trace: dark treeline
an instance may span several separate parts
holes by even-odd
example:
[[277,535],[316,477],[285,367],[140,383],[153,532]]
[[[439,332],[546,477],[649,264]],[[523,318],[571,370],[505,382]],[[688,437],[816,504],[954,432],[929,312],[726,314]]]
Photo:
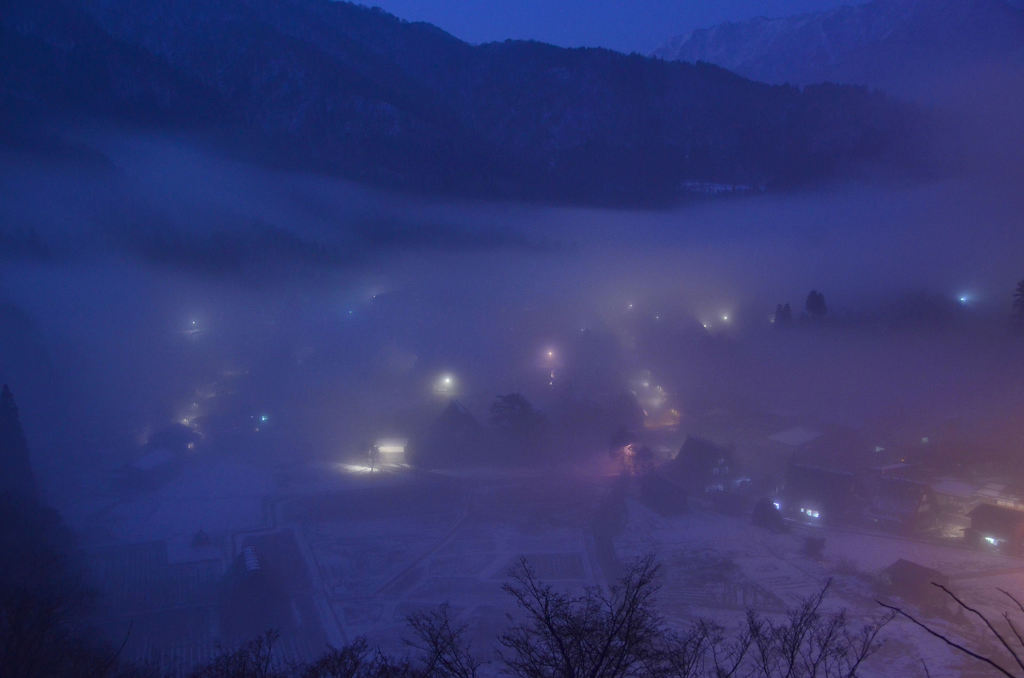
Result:
[[326,653],[322,658],[303,666],[275,668],[273,645],[276,636],[273,631],[217,658],[192,674],[194,678],[468,678],[496,674],[530,678],[574,678],[588,676],[607,678],[727,678],[733,676],[852,678],[881,645],[879,635],[892,615],[858,625],[843,613],[828,613],[822,607],[829,585],[775,621],[749,611],[743,624],[733,631],[703,619],[680,631],[670,628],[656,610],[659,567],[650,555],[633,563],[621,579],[606,591],[595,588],[576,594],[565,593],[539,580],[526,558],[519,561],[503,588],[516,605],[509,627],[496,638],[496,651],[488,652],[489,661],[481,660],[465,640],[467,628],[453,622],[447,606],[408,617],[410,655],[398,657],[371,650],[364,639]]
[[0,676],[7,678],[38,678],[44,676],[116,676],[121,674],[116,651],[98,642],[83,625],[92,597],[87,581],[74,556],[74,538],[57,513],[41,501],[31,467],[29,451],[13,395],[5,384],[0,399]]

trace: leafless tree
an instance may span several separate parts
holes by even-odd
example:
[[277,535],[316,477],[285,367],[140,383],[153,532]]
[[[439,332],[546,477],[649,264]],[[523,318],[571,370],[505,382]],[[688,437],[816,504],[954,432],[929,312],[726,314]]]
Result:
[[699,678],[703,677],[728,678],[738,675],[744,664],[751,642],[750,635],[742,631],[734,635],[727,635],[723,627],[705,620],[699,620],[683,633],[665,632],[658,641],[658,648],[652,661],[647,662],[645,675],[662,678]]
[[414,659],[389,657],[379,650],[371,651],[365,638],[358,638],[348,645],[330,650],[316,661],[304,667],[298,674],[303,678],[477,678],[479,665],[464,640],[466,627],[453,625],[448,605],[443,605],[436,610],[412,615],[407,619],[415,637],[407,642],[420,655]]
[[630,568],[619,584],[606,591],[591,587],[578,596],[556,590],[539,580],[535,571],[524,557],[513,570],[512,582],[502,587],[513,598],[524,617],[500,637],[501,659],[510,674],[524,678],[613,678],[642,674],[652,658],[657,654],[657,641],[663,630],[661,621],[654,611],[653,598],[658,589],[656,578],[659,569],[652,556],[647,556]]
[[272,666],[274,645],[280,636],[276,630],[269,630],[262,635],[251,640],[232,651],[223,652],[210,663],[198,669],[191,674],[191,678],[282,678],[286,674],[274,670]]
[[788,612],[784,621],[774,622],[751,611],[747,616],[747,633],[751,639],[751,655],[752,675],[768,678],[854,678],[864,662],[879,646],[878,636],[886,624],[892,619],[892,614],[852,629],[845,610],[834,613],[823,613],[822,606],[831,585],[829,581],[819,592]]
[[450,609],[446,603],[434,611],[415,614],[408,618],[408,622],[416,637],[408,643],[420,652],[424,675],[434,678],[477,678],[480,665],[471,652],[465,637],[466,626],[454,626],[450,616]]
[[[659,568],[652,555],[632,563],[618,584],[607,589],[591,587],[578,594],[565,593],[541,581],[527,559],[520,560],[504,588],[517,604],[519,615],[508,630],[499,637],[501,670],[519,678],[855,678],[864,661],[878,648],[881,629],[892,616],[854,628],[844,612],[826,613],[821,609],[829,588],[828,584],[778,621],[749,612],[745,623],[734,631],[701,619],[682,630],[670,628],[655,609]],[[363,639],[330,651],[314,663],[287,674],[306,678],[479,678],[480,666],[465,639],[466,626],[455,625],[447,605],[436,610],[414,615],[408,619],[414,637],[407,644],[416,651],[411,658],[396,659],[371,649]],[[272,678],[270,655],[275,636],[270,634],[220,658],[195,674],[195,678]]]
[[854,678],[864,663],[879,646],[879,635],[891,616],[854,627],[845,612],[827,613],[821,609],[829,589],[828,584],[777,622],[748,611],[745,625],[733,633],[702,619],[682,632],[671,631],[654,609],[658,568],[650,555],[629,567],[620,584],[606,593],[593,588],[576,597],[561,593],[542,583],[527,562],[521,561],[513,575],[513,582],[505,587],[526,617],[501,637],[502,659],[508,672],[521,678],[754,678]]
[[302,668],[298,675],[302,678],[424,678],[424,674],[416,668],[406,659],[396,659],[386,656],[378,650],[371,651],[366,640],[360,637],[351,643],[340,648],[331,649],[316,661]]

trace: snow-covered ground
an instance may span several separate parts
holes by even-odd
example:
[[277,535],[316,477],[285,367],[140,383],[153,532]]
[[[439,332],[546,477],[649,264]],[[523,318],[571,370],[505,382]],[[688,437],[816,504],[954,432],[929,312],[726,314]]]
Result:
[[[339,466],[268,468],[236,461],[198,461],[155,491],[104,501],[78,502],[68,520],[85,537],[83,547],[91,555],[118,623],[134,613],[144,620],[141,629],[178,619],[165,633],[155,630],[133,650],[139,658],[173,656],[185,666],[214,652],[219,630],[216,584],[243,544],[274,544],[268,535],[291,533],[298,548],[268,555],[287,560],[280,569],[308,572],[308,582],[294,588],[295,608],[326,642],[341,643],[361,635],[390,651],[405,652],[406,616],[447,602],[481,648],[489,647],[506,621],[510,603],[500,587],[517,558],[526,556],[545,580],[569,588],[606,584],[633,557],[654,552],[664,568],[659,607],[672,624],[706,616],[728,626],[738,624],[747,608],[776,615],[833,581],[828,606],[847,609],[856,620],[879,616],[877,574],[901,557],[942,571],[965,598],[994,614],[1006,608],[997,587],[1024,593],[1024,561],[960,547],[836,529],[796,527],[783,535],[756,528],[747,517],[726,516],[697,508],[679,516],[666,517],[648,510],[616,477],[559,471],[428,474],[404,468],[367,473]],[[922,658],[933,676],[972,674],[959,657],[906,622],[897,620],[885,632],[886,644],[866,675],[923,677]],[[819,559],[803,554],[806,536],[825,537],[825,547]],[[964,629],[944,618],[934,622],[963,638]],[[200,528],[211,538],[208,545],[194,545],[191,540]],[[163,648],[183,628],[190,628],[189,638],[175,640],[173,651]],[[318,651],[293,640],[296,658]],[[146,586],[167,589],[162,595],[143,596]],[[114,601],[134,601],[120,611]]]
[[[660,601],[664,615],[684,622],[700,617],[711,618],[726,626],[738,626],[747,607],[769,615],[791,607],[818,591],[831,579],[828,609],[846,609],[855,621],[884,617],[878,599],[899,605],[957,639],[967,639],[972,647],[985,647],[987,642],[970,627],[919,609],[914,601],[895,599],[878,587],[878,574],[901,557],[945,573],[957,594],[997,620],[1008,605],[998,588],[1024,593],[1024,560],[954,546],[929,543],[881,534],[871,534],[835,529],[794,526],[789,533],[778,534],[753,526],[748,519],[697,511],[675,517],[662,517],[633,500],[628,500],[628,527],[615,540],[617,552],[622,559],[655,552],[665,568]],[[895,619],[883,633],[884,646],[865,669],[865,676],[926,676],[924,661],[931,676],[990,675],[904,619]],[[824,537],[825,546],[820,559],[802,553],[806,537]]]

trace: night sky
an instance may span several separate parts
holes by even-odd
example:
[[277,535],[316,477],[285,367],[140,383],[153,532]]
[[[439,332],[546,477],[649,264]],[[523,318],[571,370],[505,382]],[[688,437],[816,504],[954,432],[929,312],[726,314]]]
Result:
[[404,19],[431,22],[462,39],[472,42],[500,41],[508,38],[537,40],[564,46],[600,46],[628,52],[648,53],[673,36],[698,28],[711,26],[724,21],[736,21],[758,16],[784,16],[796,13],[818,11],[843,4],[857,4],[838,0],[569,0],[558,2],[546,0],[379,0],[365,4],[378,6]]

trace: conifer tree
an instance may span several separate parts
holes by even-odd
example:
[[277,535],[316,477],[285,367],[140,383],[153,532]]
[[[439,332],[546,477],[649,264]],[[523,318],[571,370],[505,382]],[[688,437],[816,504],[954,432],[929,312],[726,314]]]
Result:
[[36,498],[35,478],[32,470],[28,447],[20,421],[17,406],[10,388],[5,383],[0,394],[0,493],[9,493],[13,495]]

